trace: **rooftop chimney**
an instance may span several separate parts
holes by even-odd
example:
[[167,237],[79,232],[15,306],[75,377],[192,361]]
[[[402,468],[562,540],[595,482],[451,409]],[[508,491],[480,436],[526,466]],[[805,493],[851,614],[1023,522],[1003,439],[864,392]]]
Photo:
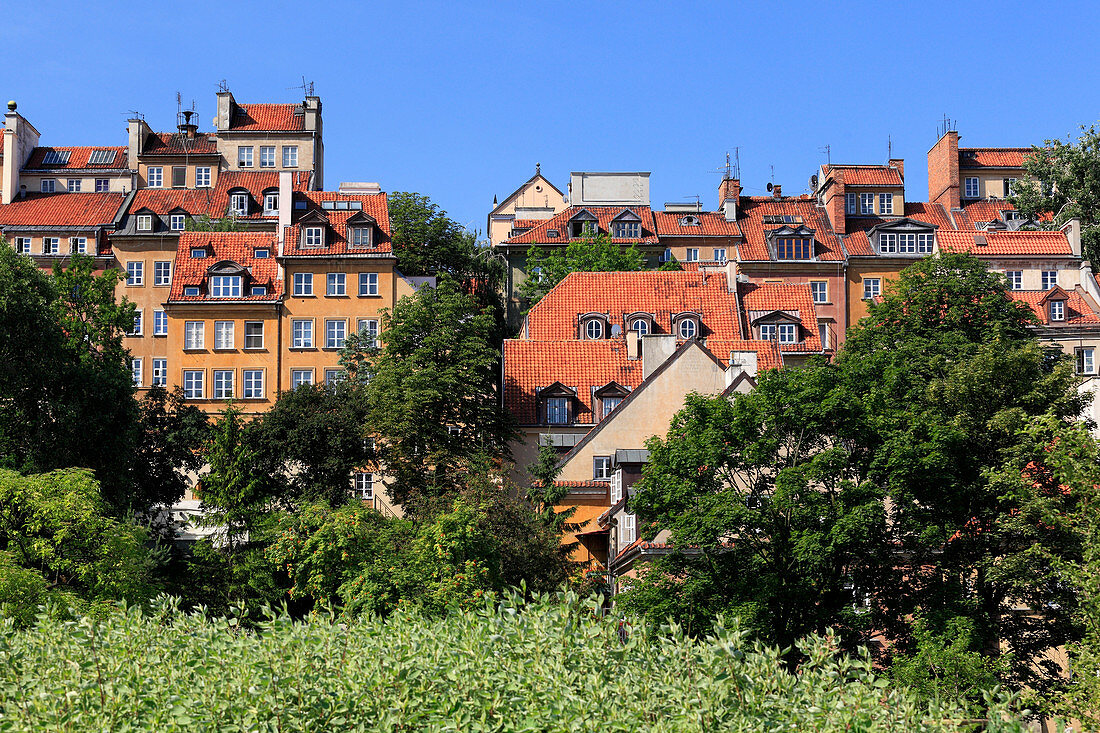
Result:
[[0,203],[10,203],[20,189],[20,172],[39,140],[39,133],[17,110],[17,103],[12,99],[8,103],[3,132],[3,154],[2,173],[0,173],[0,189],[2,196]]
[[193,110],[185,110],[183,113],[184,121],[179,124],[178,128],[181,134],[185,134],[189,138],[195,138],[197,131],[197,125],[192,123],[191,119],[194,114]]
[[626,333],[627,357],[628,360],[637,360],[641,358],[641,338],[637,331],[631,329]]
[[736,221],[737,215],[737,206],[741,189],[738,179],[726,177],[720,183],[718,195],[719,206],[723,214],[726,221]]
[[888,162],[888,166],[896,169],[904,182],[904,159],[890,159]]
[[781,198],[781,184],[774,184],[772,190],[773,198]]

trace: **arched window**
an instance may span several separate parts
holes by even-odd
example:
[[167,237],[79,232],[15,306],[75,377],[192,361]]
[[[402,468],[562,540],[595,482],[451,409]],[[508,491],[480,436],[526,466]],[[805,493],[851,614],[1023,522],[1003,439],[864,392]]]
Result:
[[589,320],[588,320],[585,326],[585,334],[588,339],[603,339],[603,322],[594,318]]
[[686,339],[692,338],[696,335],[697,331],[696,323],[693,319],[687,318],[680,322],[679,327],[679,334],[681,338]]
[[636,318],[631,325],[631,330],[635,331],[640,336],[644,336],[648,334],[649,330],[649,324],[644,318]]

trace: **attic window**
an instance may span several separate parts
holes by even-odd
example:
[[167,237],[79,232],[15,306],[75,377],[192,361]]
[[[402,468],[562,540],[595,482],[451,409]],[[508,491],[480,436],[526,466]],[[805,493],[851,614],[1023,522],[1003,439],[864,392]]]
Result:
[[349,227],[349,244],[354,247],[358,247],[367,248],[372,247],[372,236],[371,228],[366,226]]
[[245,192],[235,192],[230,194],[230,203],[229,210],[231,214],[240,215],[246,215],[248,212],[248,194]]
[[780,260],[810,260],[813,256],[812,239],[801,237],[795,238],[780,238],[776,240],[776,257]]
[[701,223],[697,216],[688,215],[680,218],[679,222],[681,226],[697,226]]
[[68,163],[72,151],[64,151],[50,150],[45,153],[42,164],[47,165],[64,165]]
[[270,250],[265,248],[258,248],[254,250],[254,258],[259,259],[266,259],[270,257]]
[[299,200],[294,202],[294,206],[295,210],[305,210],[307,207],[307,202],[303,200]]
[[308,247],[320,247],[324,246],[324,231],[322,227],[306,227],[303,232],[303,246]]
[[804,224],[803,217],[795,215],[764,215],[762,223],[766,225],[793,224]]
[[201,259],[207,257],[207,252],[205,248],[191,248],[190,253],[190,257],[193,259]]
[[[641,234],[641,226],[639,222],[633,222],[628,221],[624,222],[614,222],[614,237],[623,239],[627,238],[634,239],[639,238]],[[594,234],[594,223],[590,222],[586,222],[586,224],[592,224]]]
[[547,238],[560,238],[560,231],[557,229],[551,229],[547,231]]
[[578,238],[588,236],[595,236],[597,233],[597,223],[594,221],[575,221],[570,224],[571,238]]
[[340,211],[353,210],[362,210],[362,201],[332,200],[329,201],[323,201],[321,205],[323,210],[336,210]]
[[191,297],[196,297],[200,295],[200,288],[195,286],[189,286],[184,288],[184,296]]
[[94,165],[102,165],[109,164],[113,162],[117,151],[109,150],[94,150],[89,157],[89,164]]
[[776,340],[780,343],[797,343],[797,325],[792,323],[771,323],[759,325],[759,335],[761,340]]
[[1065,321],[1065,300],[1051,300],[1049,303],[1049,317],[1051,321]]

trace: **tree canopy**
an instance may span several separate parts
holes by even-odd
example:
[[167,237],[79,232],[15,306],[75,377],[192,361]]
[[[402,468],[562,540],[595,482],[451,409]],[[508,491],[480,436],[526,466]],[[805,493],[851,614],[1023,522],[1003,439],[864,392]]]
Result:
[[603,233],[596,236],[571,241],[565,248],[541,247],[531,246],[527,256],[527,279],[520,285],[520,292],[531,307],[570,273],[575,271],[590,272],[634,271],[645,270],[645,257],[635,245],[623,246],[613,243],[607,234]]

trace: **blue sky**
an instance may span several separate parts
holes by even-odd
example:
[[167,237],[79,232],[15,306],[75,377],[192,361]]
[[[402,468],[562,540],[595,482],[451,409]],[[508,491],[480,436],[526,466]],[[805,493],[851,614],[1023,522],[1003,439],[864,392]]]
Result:
[[428,194],[462,224],[483,230],[494,195],[505,196],[532,174],[536,163],[563,190],[571,170],[650,170],[653,204],[699,197],[713,209],[725,154],[740,146],[741,178],[746,194],[761,195],[772,175],[786,193],[801,193],[830,146],[833,162],[884,163],[890,136],[895,157],[905,157],[907,200],[927,199],[926,155],[944,113],[957,122],[964,146],[1015,146],[1067,135],[1100,119],[1100,49],[1092,32],[1100,20],[1100,3],[802,3],[570,2],[362,2],[19,3],[8,8],[0,33],[0,96],[12,99],[43,134],[43,145],[125,144],[125,119],[136,109],[159,131],[175,127],[176,91],[196,103],[203,129],[210,129],[218,81],[225,78],[239,102],[297,102],[302,76],[313,81],[324,106],[327,189],[344,180],[378,180],[386,191],[411,190]]

